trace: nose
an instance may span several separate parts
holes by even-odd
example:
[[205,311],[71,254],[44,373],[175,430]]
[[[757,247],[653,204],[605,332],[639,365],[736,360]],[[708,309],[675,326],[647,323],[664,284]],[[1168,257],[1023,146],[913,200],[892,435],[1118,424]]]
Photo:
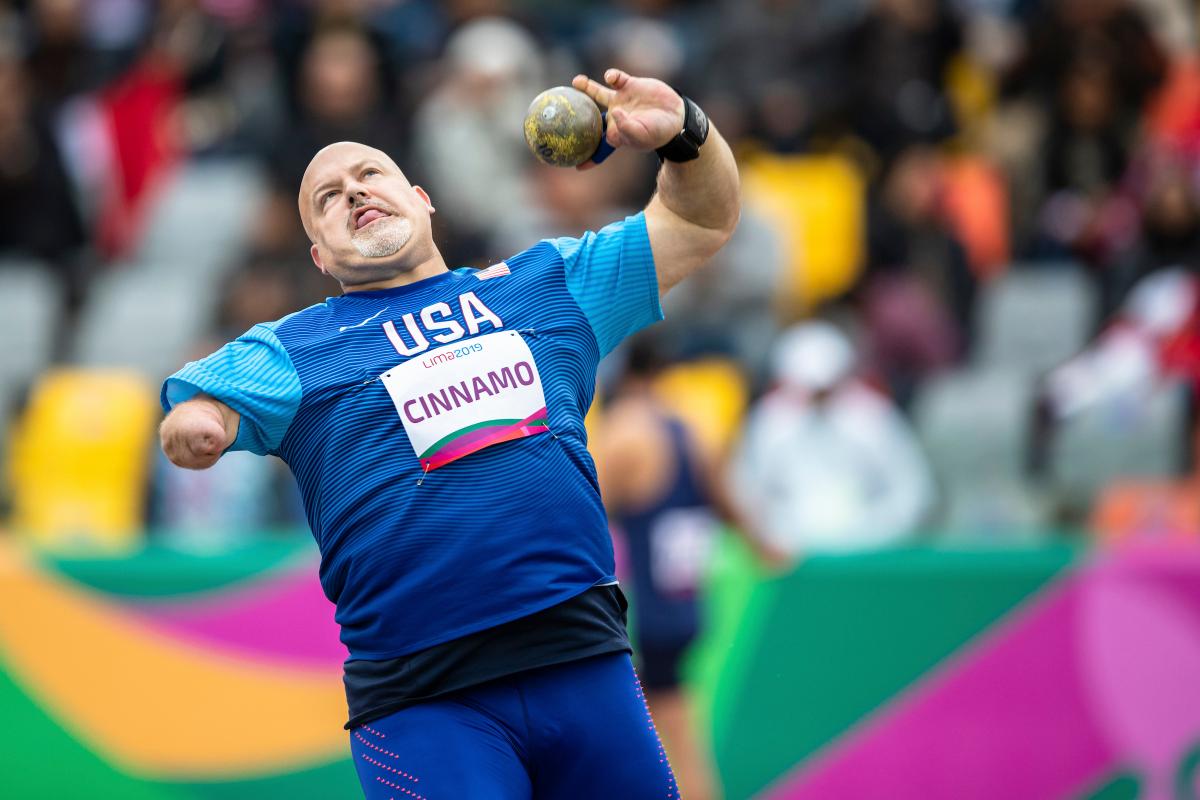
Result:
[[355,207],[366,204],[370,199],[364,187],[355,187],[354,185],[347,187],[347,196],[352,206]]

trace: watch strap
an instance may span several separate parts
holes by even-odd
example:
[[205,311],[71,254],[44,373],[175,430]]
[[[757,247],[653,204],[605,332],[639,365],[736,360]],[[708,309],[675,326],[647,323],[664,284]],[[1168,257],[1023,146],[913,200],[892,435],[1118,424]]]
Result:
[[665,161],[682,162],[693,160],[699,157],[699,148],[706,141],[709,131],[709,120],[697,104],[688,97],[681,95],[684,103],[684,122],[682,130],[670,141],[655,151]]

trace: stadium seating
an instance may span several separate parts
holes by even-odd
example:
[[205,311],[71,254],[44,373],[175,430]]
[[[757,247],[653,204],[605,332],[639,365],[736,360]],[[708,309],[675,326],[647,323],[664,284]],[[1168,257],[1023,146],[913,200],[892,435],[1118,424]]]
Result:
[[786,305],[799,309],[810,308],[849,289],[858,276],[862,264],[865,221],[865,180],[856,166],[847,158],[835,155],[811,156],[784,156],[762,154],[748,160],[741,171],[745,203],[771,222],[785,244],[784,251],[790,254],[782,289],[786,294]]
[[139,544],[144,523],[145,489],[153,433],[158,414],[153,387],[134,372],[61,369],[45,372],[31,391],[29,402],[15,426],[7,471],[12,483],[13,529],[48,548],[60,550],[76,548],[119,550]]
[[61,289],[54,275],[46,265],[37,262],[0,261],[0,339],[5,345],[4,359],[0,359],[0,386],[6,390],[31,380],[50,361],[61,302]]
[[726,453],[739,433],[749,398],[749,391],[741,372],[733,360],[717,357],[711,357],[674,365],[659,377],[656,388],[663,402],[684,421],[707,450],[712,453]]
[[975,363],[981,367],[1007,369],[1035,373],[1049,369],[1075,354],[1084,346],[1096,321],[1098,298],[1094,287],[1078,267],[1070,264],[1049,264],[1036,267],[1015,266],[988,287],[982,297],[979,311]]
[[4,342],[5,352],[0,361],[0,456],[5,451],[9,419],[16,408],[20,394],[52,358],[61,303],[61,288],[48,267],[40,263],[6,260],[0,263],[0,342]]
[[1182,469],[1188,444],[1187,413],[1188,387],[1181,383],[1171,383],[1154,387],[1146,387],[1145,392],[1136,396],[1123,396],[1113,401],[1094,405],[1064,419],[1050,445],[1050,474],[1054,489],[1067,509],[1086,511],[1105,486],[1120,479],[1176,476]]
[[133,261],[152,270],[197,272],[210,277],[222,271],[244,252],[248,233],[264,203],[265,181],[253,164],[234,160],[220,161],[190,161],[175,171],[150,208]]
[[1004,531],[1006,536],[1020,530],[1037,528],[1046,522],[1047,508],[1043,498],[1026,477],[1026,461],[1032,426],[1033,380],[1020,370],[962,370],[932,379],[922,386],[915,400],[913,410],[915,426],[940,484],[943,504],[940,524],[966,535],[981,536],[990,531]]
[[183,364],[191,348],[206,329],[215,299],[216,285],[185,273],[173,274],[165,268],[140,266],[115,271],[103,276],[94,283],[89,301],[78,323],[72,354],[79,363],[89,366],[133,368],[152,380],[160,380]]

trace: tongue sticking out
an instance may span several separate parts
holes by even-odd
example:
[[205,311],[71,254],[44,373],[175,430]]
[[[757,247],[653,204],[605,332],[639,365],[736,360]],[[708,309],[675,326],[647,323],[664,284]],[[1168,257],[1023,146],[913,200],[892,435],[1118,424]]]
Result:
[[369,209],[359,216],[356,222],[356,229],[360,229],[372,222],[388,215],[383,212],[375,209]]

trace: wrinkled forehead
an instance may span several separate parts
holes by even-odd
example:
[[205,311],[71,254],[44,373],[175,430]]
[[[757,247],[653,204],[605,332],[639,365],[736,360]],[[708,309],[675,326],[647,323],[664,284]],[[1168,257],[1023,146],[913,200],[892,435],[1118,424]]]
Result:
[[353,142],[339,142],[325,147],[317,152],[309,163],[302,178],[300,192],[302,200],[305,194],[321,182],[337,177],[348,168],[366,161],[378,162],[404,177],[402,171],[386,153],[375,148]]

